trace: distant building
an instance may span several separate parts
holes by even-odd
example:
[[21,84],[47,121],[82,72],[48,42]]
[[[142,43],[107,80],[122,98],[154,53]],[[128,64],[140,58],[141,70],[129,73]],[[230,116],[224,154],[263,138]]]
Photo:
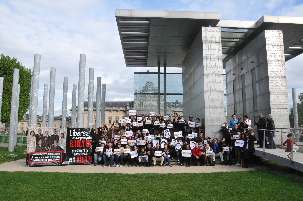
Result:
[[[133,101],[107,101],[105,104],[105,124],[109,125],[119,120],[119,119],[128,115],[128,110],[133,107]],[[27,131],[28,127],[28,115],[25,115],[25,116],[24,120],[19,121],[18,132],[19,133],[23,133]],[[84,127],[88,127],[88,102],[84,102]],[[56,116],[54,119],[54,127],[56,128],[60,128],[61,126],[62,116],[60,115],[61,116]],[[93,120],[95,123],[96,119],[96,104],[94,101],[93,106]],[[42,117],[38,115],[37,120],[37,126],[41,128],[42,122]],[[71,118],[72,117],[68,116],[66,121],[67,127],[71,127]]]
[[[157,72],[135,72],[134,75],[135,84],[134,103],[134,109],[136,109],[138,114],[146,114],[150,112],[158,112],[158,93]],[[166,76],[167,81],[166,88],[166,100],[167,114],[171,114],[175,113],[182,114],[183,112],[183,100],[182,73],[167,73]],[[164,93],[163,82],[160,82],[160,110],[163,115],[164,109]],[[161,73],[160,77],[162,81],[163,73]]]

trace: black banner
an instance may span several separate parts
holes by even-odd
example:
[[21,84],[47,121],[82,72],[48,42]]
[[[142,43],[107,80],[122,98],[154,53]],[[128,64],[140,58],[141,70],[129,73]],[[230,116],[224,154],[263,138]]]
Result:
[[92,135],[90,131],[90,129],[80,128],[69,128],[67,129],[66,148],[66,153],[67,161],[71,164],[90,164],[93,162],[92,153],[92,148],[93,142]]
[[28,157],[29,157],[28,164],[30,166],[34,166],[53,165],[61,165],[63,162],[63,157],[64,151],[62,150],[60,151],[50,151],[34,152],[29,154]]

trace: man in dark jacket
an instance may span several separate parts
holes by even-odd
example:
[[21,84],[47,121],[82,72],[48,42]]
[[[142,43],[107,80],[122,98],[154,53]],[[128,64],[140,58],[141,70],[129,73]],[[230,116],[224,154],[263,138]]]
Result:
[[267,123],[266,119],[263,115],[262,112],[259,117],[259,119],[257,123],[256,123],[258,131],[257,130],[258,136],[258,142],[261,148],[262,146],[263,148],[263,142],[265,131],[260,129],[266,129],[266,123]]
[[274,149],[276,148],[275,143],[273,137],[274,139],[275,129],[275,125],[274,120],[273,120],[271,115],[269,114],[267,118],[266,119],[266,127],[267,131],[266,132],[266,136],[268,139],[268,143],[266,143],[267,146],[266,147],[270,149]]

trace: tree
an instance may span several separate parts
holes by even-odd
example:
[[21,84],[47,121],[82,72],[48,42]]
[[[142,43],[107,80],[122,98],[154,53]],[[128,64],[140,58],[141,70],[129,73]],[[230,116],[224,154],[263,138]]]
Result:
[[19,70],[19,74],[20,94],[19,103],[18,120],[23,119],[24,115],[28,109],[30,100],[31,77],[31,71],[20,63],[16,58],[12,58],[8,56],[1,54],[0,57],[0,77],[4,77],[3,92],[2,103],[1,120],[4,124],[10,121],[10,114],[11,98],[12,92],[13,74],[14,68],[20,69]]
[[[297,103],[298,121],[299,127],[302,127],[303,125],[303,93],[300,93],[299,96],[299,103]],[[294,127],[294,118],[293,109],[292,107],[290,113],[289,117],[290,121],[290,126],[293,127]]]

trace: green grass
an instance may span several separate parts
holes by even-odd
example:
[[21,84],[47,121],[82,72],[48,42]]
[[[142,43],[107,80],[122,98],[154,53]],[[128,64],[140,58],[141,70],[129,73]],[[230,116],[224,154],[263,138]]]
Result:
[[20,147],[16,147],[15,151],[11,153],[7,151],[9,150],[6,148],[1,147],[0,150],[0,164],[5,162],[21,159],[26,157],[26,155],[24,151],[25,151],[26,147],[24,146],[18,146]]
[[296,201],[303,200],[303,184],[290,177],[278,175],[265,171],[259,171],[225,173],[197,174],[168,174],[164,175],[156,174],[138,174],[134,175],[112,174],[78,174],[56,173],[26,173],[20,172],[14,173],[0,172],[0,201],[33,201],[37,200],[48,201],[55,201],[102,200],[110,201],[115,200],[135,201],[148,200],[161,200],[184,201],[196,200],[211,201],[288,201]]

